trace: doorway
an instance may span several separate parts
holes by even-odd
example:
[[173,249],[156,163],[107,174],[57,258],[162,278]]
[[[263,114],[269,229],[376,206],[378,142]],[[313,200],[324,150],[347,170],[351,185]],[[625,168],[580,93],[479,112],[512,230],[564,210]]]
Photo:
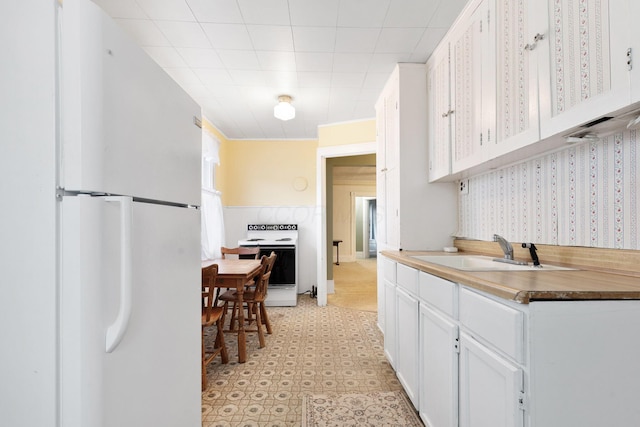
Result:
[[333,193],[333,183],[331,159],[353,156],[357,156],[376,153],[376,142],[362,143],[323,147],[318,149],[317,160],[317,181],[318,185],[317,198],[317,203],[320,219],[317,223],[317,234],[318,238],[317,251],[318,255],[317,262],[317,304],[324,307],[327,303],[327,296],[328,288],[333,289],[333,224],[333,207],[332,203]]
[[333,288],[328,288],[327,301],[329,305],[365,311],[377,311],[377,266],[375,234],[376,228],[376,178],[375,155],[343,157],[338,161],[332,160],[332,198],[326,199],[332,202],[332,239],[341,241],[338,265],[337,248],[333,253],[333,263],[331,267]]

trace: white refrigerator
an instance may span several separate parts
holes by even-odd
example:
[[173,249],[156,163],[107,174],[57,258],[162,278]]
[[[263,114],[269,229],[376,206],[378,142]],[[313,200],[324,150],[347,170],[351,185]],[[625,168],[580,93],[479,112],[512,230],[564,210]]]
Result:
[[201,108],[121,30],[119,26],[89,0],[28,1],[8,5],[0,35],[0,53],[4,59],[0,73],[0,139],[4,148],[0,168],[4,217],[0,230],[1,243],[0,330],[4,349],[0,351],[0,425],[75,427],[200,426],[200,182],[201,130],[195,125]]

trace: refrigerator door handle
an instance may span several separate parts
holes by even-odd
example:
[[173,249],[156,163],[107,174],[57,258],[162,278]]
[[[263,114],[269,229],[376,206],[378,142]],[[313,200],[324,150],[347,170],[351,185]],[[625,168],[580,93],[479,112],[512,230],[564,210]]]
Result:
[[111,353],[119,344],[126,332],[131,314],[132,302],[132,257],[131,234],[132,212],[132,197],[122,196],[108,196],[103,199],[108,202],[115,202],[120,203],[120,291],[118,314],[114,322],[107,328],[106,335],[106,352]]

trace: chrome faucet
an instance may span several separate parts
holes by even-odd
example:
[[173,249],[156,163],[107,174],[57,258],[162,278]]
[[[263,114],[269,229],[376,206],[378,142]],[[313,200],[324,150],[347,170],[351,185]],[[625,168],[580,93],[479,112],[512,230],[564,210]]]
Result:
[[493,237],[494,242],[498,242],[500,246],[504,253],[504,259],[511,260],[513,260],[513,248],[511,244],[505,239],[501,236],[497,234],[494,234]]
[[513,248],[511,244],[505,239],[501,235],[493,234],[493,240],[499,244],[504,253],[504,258],[494,258],[493,261],[502,262],[519,265],[527,265],[527,262],[518,261],[514,260],[513,252]]

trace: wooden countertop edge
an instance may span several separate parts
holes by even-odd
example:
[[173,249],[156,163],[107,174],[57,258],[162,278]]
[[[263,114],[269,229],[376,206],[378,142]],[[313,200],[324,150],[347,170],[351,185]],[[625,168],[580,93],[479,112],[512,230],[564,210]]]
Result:
[[[640,300],[640,281],[637,277],[600,271],[589,270],[582,268],[578,270],[564,271],[531,272],[527,271],[489,272],[472,272],[458,270],[411,258],[412,255],[452,255],[444,252],[412,251],[382,251],[381,254],[391,259],[424,272],[489,293],[502,298],[524,304],[534,301],[599,300]],[[538,278],[542,278],[543,273],[545,279],[553,279],[549,289],[534,289]],[[599,284],[589,289],[578,289],[572,283],[582,283],[588,278],[591,283]],[[511,279],[521,285],[520,287],[507,285],[500,280],[506,273]],[[621,289],[611,289],[615,286]],[[531,282],[531,287],[526,286]]]

